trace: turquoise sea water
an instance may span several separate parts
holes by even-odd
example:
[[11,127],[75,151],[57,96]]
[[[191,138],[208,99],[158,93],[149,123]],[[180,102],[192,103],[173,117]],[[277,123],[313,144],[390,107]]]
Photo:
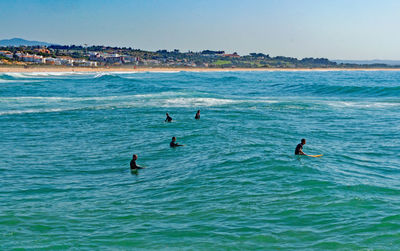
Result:
[[[400,250],[400,72],[329,72],[225,72],[197,73],[193,72],[109,74],[69,73],[22,73],[0,74],[0,249],[22,248],[91,250],[95,249],[246,250],[343,249]],[[308,139],[303,151],[310,154],[324,154],[323,158],[295,157],[294,150],[302,137]],[[133,152],[139,155],[137,163],[149,167],[131,175],[129,164]],[[171,149],[169,143],[172,135],[186,147]],[[164,123],[166,111],[174,118],[173,123]],[[201,109],[201,121],[193,120],[197,109]]]

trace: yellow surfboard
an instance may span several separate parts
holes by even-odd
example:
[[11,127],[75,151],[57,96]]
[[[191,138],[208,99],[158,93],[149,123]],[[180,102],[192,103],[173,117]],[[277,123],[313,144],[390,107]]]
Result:
[[306,156],[313,157],[320,157],[324,155],[322,154],[318,155],[308,155]]

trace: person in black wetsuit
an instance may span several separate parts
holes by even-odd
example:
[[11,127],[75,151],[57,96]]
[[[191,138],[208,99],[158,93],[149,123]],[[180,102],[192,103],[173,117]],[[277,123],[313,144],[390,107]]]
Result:
[[200,119],[200,110],[198,110],[195,116],[195,119],[198,120]]
[[306,144],[306,139],[301,139],[301,143],[298,144],[295,150],[295,155],[306,155],[302,150],[304,145]]
[[136,164],[136,159],[137,161],[138,157],[136,154],[134,154],[131,161],[130,162],[130,169],[133,170],[142,169],[145,167],[141,167]]
[[170,117],[168,113],[166,113],[166,117],[165,122],[171,122],[172,120],[172,118]]
[[177,143],[176,142],[176,137],[172,137],[172,141],[170,143],[170,147],[176,147],[183,146],[185,145],[181,145]]

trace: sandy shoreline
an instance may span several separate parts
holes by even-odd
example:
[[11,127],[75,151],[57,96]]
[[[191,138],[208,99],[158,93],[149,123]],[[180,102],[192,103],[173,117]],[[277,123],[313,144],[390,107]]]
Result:
[[222,72],[245,71],[289,71],[322,71],[320,72],[327,71],[400,71],[400,68],[160,68],[137,68],[137,69],[125,67],[111,67],[107,68],[103,67],[92,68],[84,67],[30,67],[28,68],[11,66],[0,66],[0,73],[11,73],[16,72],[20,73],[39,72],[128,72],[178,72],[182,71],[193,72]]

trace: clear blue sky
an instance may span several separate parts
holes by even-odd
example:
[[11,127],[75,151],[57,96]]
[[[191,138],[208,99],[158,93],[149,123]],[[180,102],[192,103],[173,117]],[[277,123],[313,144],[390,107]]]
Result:
[[136,48],[152,50],[163,49],[174,49],[199,51],[205,49],[217,49],[244,54],[251,52],[262,52],[275,56],[279,55],[298,57],[326,57],[332,59],[400,59],[400,0],[240,0],[111,0],[0,0],[0,39],[19,37],[31,40],[37,40],[65,44],[100,44],[116,46],[128,46]]

